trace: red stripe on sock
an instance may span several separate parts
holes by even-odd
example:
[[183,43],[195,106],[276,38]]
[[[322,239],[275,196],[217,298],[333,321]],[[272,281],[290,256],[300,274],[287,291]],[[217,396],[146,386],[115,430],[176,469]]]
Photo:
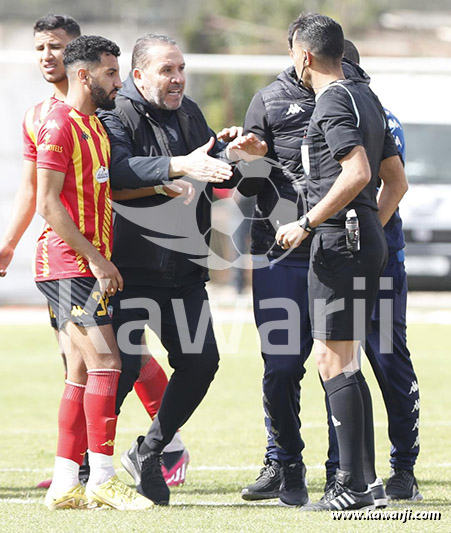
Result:
[[86,386],[77,384],[66,383],[62,398],[60,403],[58,419],[58,427],[59,431],[57,451],[57,456],[67,458],[81,465],[87,448],[87,437],[86,422],[84,408],[84,397]]
[[114,442],[116,431],[117,415],[115,414],[116,394],[120,371],[107,369],[88,370],[88,377],[84,401],[84,408],[87,424],[88,447],[90,451],[107,455],[113,455],[114,451]]
[[154,419],[161,404],[163,394],[168,382],[167,377],[163,369],[153,356],[141,370],[138,379],[135,383],[134,387],[137,394],[146,410],[152,419]]

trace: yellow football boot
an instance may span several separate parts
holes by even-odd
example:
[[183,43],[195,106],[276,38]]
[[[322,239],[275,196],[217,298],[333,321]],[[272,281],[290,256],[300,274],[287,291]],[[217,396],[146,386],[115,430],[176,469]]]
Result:
[[54,497],[50,490],[47,492],[44,503],[50,510],[67,509],[86,509],[88,501],[85,492],[85,488],[79,484],[77,485],[59,497]]
[[148,509],[154,505],[152,501],[139,494],[124,483],[119,480],[117,476],[113,476],[111,479],[99,486],[95,490],[87,489],[86,494],[88,501],[88,509],[103,508],[112,508],[123,511],[134,510],[143,510]]

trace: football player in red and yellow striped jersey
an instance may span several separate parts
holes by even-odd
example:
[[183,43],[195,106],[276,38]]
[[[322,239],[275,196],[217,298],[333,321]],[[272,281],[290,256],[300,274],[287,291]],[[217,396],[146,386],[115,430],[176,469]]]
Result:
[[45,80],[53,85],[53,95],[27,111],[23,123],[23,167],[20,185],[14,201],[12,215],[0,243],[0,277],[5,276],[9,265],[13,257],[14,251],[23,234],[31,222],[36,208],[36,136],[44,118],[54,103],[59,100],[64,100],[67,93],[68,84],[63,63],[63,52],[67,44],[81,33],[78,23],[71,16],[50,14],[38,19],[34,26],[34,47],[39,67]]
[[[37,171],[42,168],[63,173],[65,177],[60,195],[62,204],[79,230],[106,259],[110,259],[112,243],[112,220],[111,195],[108,170],[110,155],[109,141],[103,126],[95,115],[84,114],[63,102],[56,102],[48,114],[39,132],[37,143]],[[73,250],[51,227],[47,225],[39,238],[36,256],[36,281],[45,281],[64,278],[85,277],[95,277],[89,266],[89,260]]]
[[[113,457],[117,418],[115,411],[117,386],[121,370],[121,360],[108,311],[106,297],[123,288],[122,276],[110,260],[112,239],[111,194],[109,183],[110,148],[108,137],[95,114],[96,108],[113,109],[116,93],[122,85],[119,75],[118,57],[121,52],[115,43],[99,36],[81,36],[69,43],[64,51],[64,62],[69,83],[68,93],[65,102],[54,103],[37,135],[37,209],[48,224],[39,240],[36,275],[37,286],[46,297],[55,313],[61,340],[67,357],[67,378],[58,418],[58,443],[53,480],[44,502],[50,510],[71,507],[110,507],[122,510],[148,509],[153,503],[119,481],[114,470]],[[89,452],[91,470],[86,490],[79,483],[79,468],[87,447]]]

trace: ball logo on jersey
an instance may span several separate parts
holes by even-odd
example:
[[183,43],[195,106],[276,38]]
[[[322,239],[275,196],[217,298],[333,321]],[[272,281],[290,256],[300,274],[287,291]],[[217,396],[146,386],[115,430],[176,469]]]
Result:
[[95,175],[96,180],[100,183],[104,183],[104,182],[108,181],[109,177],[109,171],[107,167],[101,166],[97,171]]

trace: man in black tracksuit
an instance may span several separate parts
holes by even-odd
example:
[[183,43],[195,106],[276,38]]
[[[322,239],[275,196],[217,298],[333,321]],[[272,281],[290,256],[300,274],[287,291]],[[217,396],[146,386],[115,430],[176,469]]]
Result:
[[[251,231],[251,252],[254,258],[252,284],[255,321],[260,333],[263,325],[284,320],[284,329],[273,329],[267,339],[261,338],[262,356],[264,360],[263,397],[266,429],[268,440],[263,469],[255,483],[243,489],[242,496],[246,501],[278,497],[284,505],[304,505],[308,499],[302,455],[304,444],[300,434],[300,382],[305,372],[304,364],[312,348],[311,326],[308,311],[307,283],[310,249],[310,238],[288,254],[275,244],[275,229],[269,217],[281,197],[295,206],[295,214],[286,212],[287,220],[279,216],[274,225],[284,224],[294,217],[299,218],[305,211],[305,198],[306,188],[301,159],[301,143],[314,108],[314,95],[299,84],[295,69],[291,67],[280,74],[276,81],[258,92],[249,105],[244,124],[244,131],[254,133],[268,144],[267,158],[275,161],[269,179],[253,177],[241,180],[237,188],[246,196],[257,195]],[[261,302],[280,297],[297,305],[296,312],[288,312],[283,308],[267,307]],[[270,265],[259,269],[258,255],[266,255]]]
[[[165,391],[160,409],[147,435],[138,439],[130,450],[122,455],[123,466],[135,479],[139,491],[157,503],[166,504],[169,500],[169,491],[160,472],[161,452],[181,426],[188,420],[205,395],[218,367],[219,356],[213,331],[205,283],[208,279],[207,262],[212,186],[231,188],[233,184],[228,148],[217,140],[197,105],[183,94],[185,81],[183,56],[175,41],[166,36],[148,35],[138,40],[133,51],[132,70],[117,98],[116,109],[100,115],[110,137],[112,154],[110,174],[115,198],[126,199],[115,206],[113,259],[124,279],[124,291],[112,302],[114,310],[113,319],[123,363],[118,395],[117,410],[133,385],[140,371],[141,341],[146,323],[157,333],[168,353],[169,362],[174,371]],[[170,199],[172,180],[181,176],[195,181],[195,198],[189,205],[182,204],[179,199]],[[248,139],[238,147],[245,150],[253,143]],[[259,140],[254,146],[263,146],[263,154],[266,149]]]

